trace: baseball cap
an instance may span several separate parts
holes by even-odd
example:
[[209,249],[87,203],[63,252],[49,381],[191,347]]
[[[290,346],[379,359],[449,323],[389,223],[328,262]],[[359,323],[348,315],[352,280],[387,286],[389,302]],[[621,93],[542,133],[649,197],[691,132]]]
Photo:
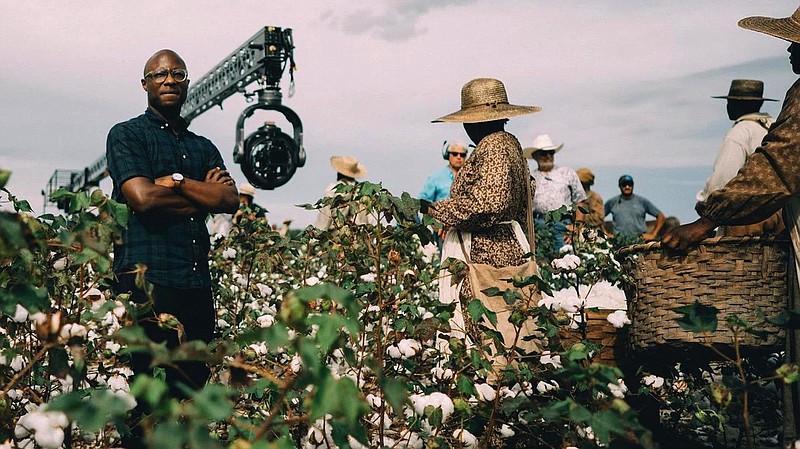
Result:
[[619,178],[618,184],[620,185],[627,184],[631,184],[631,186],[634,182],[633,179],[631,175],[624,175]]

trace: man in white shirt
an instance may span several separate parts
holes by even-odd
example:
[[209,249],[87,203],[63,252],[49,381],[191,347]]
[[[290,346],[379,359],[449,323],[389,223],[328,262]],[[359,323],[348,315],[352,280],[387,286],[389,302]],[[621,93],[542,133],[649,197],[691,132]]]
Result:
[[[707,180],[704,189],[697,194],[696,212],[701,215],[705,205],[705,200],[711,193],[724,187],[738,172],[760,144],[774,120],[769,114],[760,111],[764,101],[778,101],[773,99],[763,98],[763,81],[757,80],[734,79],[731,83],[728,95],[711,97],[727,99],[727,112],[730,119],[734,121],[733,127],[726,133],[716,159],[713,171]],[[758,235],[765,233],[779,233],[783,228],[780,212],[765,220],[751,225],[735,226],[720,226],[716,234],[731,236]]]
[[[537,163],[537,169],[531,172],[536,186],[533,199],[535,226],[545,226],[544,214],[554,211],[564,206],[570,207],[586,201],[587,197],[577,174],[574,170],[568,167],[562,167],[554,165],[554,156],[564,145],[555,145],[547,134],[542,134],[535,138],[532,146],[524,149],[522,154],[527,158],[533,158]],[[556,219],[550,228],[554,238],[554,249],[559,250],[566,244],[571,242],[570,232],[573,221],[580,220],[582,214],[576,210],[576,217],[565,215]]]

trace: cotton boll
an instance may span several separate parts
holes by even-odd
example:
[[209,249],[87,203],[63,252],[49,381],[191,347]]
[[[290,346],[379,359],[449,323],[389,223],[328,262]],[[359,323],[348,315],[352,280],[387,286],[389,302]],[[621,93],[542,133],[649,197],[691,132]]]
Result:
[[298,355],[294,355],[290,363],[290,368],[294,373],[298,373],[302,368],[302,360],[300,356]]
[[270,287],[266,285],[261,283],[257,283],[256,286],[259,290],[261,296],[265,298],[269,296],[273,293],[273,289]]
[[453,437],[458,441],[462,442],[466,448],[474,448],[478,447],[478,439],[466,429],[456,429],[453,433]]
[[509,438],[515,435],[515,431],[509,426],[506,424],[502,424],[502,425],[499,430],[501,438]]
[[68,260],[67,257],[63,257],[58,259],[54,262],[52,266],[54,270],[58,271],[62,271],[66,268],[68,264]]
[[68,340],[73,337],[81,338],[82,339],[86,337],[87,333],[87,328],[82,325],[74,323],[68,323],[63,326],[60,331],[60,337],[64,340]]
[[222,257],[225,259],[235,259],[237,254],[237,253],[236,249],[232,248],[226,248],[222,253]]
[[226,329],[231,327],[231,326],[226,320],[222,319],[218,319],[216,324],[217,328],[222,329]]
[[448,380],[453,378],[453,371],[449,368],[434,367],[431,372],[432,372],[434,379],[439,380]]
[[319,278],[315,276],[312,276],[304,280],[304,284],[308,286],[312,286],[317,285],[320,281],[320,279]]
[[642,380],[645,385],[655,389],[661,388],[664,384],[665,381],[664,378],[654,375],[646,375]]
[[536,388],[539,393],[544,394],[559,389],[559,384],[554,380],[548,382],[546,381],[539,381]]
[[631,324],[631,320],[629,319],[625,310],[617,310],[607,316],[607,321],[611,323],[615,328],[621,328],[627,324]]
[[493,387],[486,383],[484,383],[475,385],[475,388],[478,394],[478,398],[482,401],[486,402],[490,402],[494,400],[496,396],[496,393]]
[[540,363],[544,365],[549,364],[556,368],[562,368],[561,360],[558,354],[553,355],[548,351],[543,352],[539,359]]
[[404,339],[397,343],[397,347],[401,353],[404,358],[408,358],[412,357],[417,354],[417,352],[421,350],[421,346],[419,342],[415,340],[411,339]]
[[608,387],[613,396],[617,398],[623,399],[628,390],[622,379],[618,379],[618,383],[608,383]]
[[392,345],[388,347],[386,351],[389,356],[389,357],[393,358],[398,359],[402,357],[402,353],[400,349],[396,346]]
[[268,328],[273,325],[275,320],[274,316],[270,315],[262,315],[257,318],[258,325],[262,328]]
[[366,395],[365,399],[366,401],[371,407],[376,409],[380,407],[383,401],[380,397],[374,395],[374,394],[371,393]]
[[361,276],[360,277],[361,280],[365,282],[374,282],[375,280],[375,274],[373,273],[368,273]]
[[26,321],[28,318],[29,314],[28,310],[19,304],[17,304],[16,307],[15,313],[12,319],[15,322],[21,323]]

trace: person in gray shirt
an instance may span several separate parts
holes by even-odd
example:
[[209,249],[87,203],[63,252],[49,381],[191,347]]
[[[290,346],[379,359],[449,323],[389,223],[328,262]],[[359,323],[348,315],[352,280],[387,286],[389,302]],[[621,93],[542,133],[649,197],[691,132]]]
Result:
[[[631,175],[622,175],[618,182],[621,194],[610,199],[605,203],[604,208],[605,215],[612,214],[615,235],[637,237],[644,241],[650,241],[655,239],[664,223],[665,215],[647,199],[633,194],[634,181]],[[653,232],[648,233],[645,219],[648,214],[657,218]]]

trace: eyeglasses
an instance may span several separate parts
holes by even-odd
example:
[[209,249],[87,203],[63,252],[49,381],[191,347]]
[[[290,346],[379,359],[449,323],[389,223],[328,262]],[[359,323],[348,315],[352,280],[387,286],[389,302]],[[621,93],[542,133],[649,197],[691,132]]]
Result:
[[631,182],[627,182],[623,183],[620,183],[619,186],[622,187],[632,187],[633,185],[633,183]]
[[454,157],[460,157],[465,158],[467,155],[467,153],[449,152],[450,155]]
[[152,77],[153,81],[159,84],[163,84],[167,79],[170,74],[174,80],[179,83],[186,81],[188,77],[188,71],[184,69],[174,69],[170,71],[161,69],[149,72],[143,76],[145,78]]

